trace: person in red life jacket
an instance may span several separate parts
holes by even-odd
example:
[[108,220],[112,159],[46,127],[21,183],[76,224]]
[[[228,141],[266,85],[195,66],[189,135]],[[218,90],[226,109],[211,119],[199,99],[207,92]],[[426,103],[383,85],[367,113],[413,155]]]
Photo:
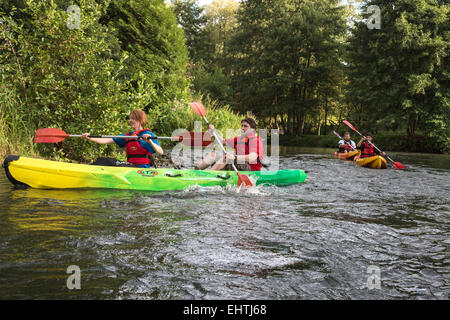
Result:
[[381,153],[371,144],[373,139],[372,134],[368,133],[363,137],[362,137],[360,141],[358,142],[357,147],[361,152],[360,156],[355,157],[354,160],[358,159],[359,158],[366,158],[371,157],[376,155],[380,155],[384,156],[386,152],[381,152]]
[[164,152],[156,139],[148,139],[155,136],[150,130],[145,128],[146,120],[146,116],[145,112],[139,109],[136,109],[131,112],[129,116],[129,123],[132,131],[121,135],[124,136],[138,136],[143,138],[139,139],[131,138],[133,139],[119,138],[90,138],[88,133],[84,133],[81,137],[100,144],[110,144],[115,143],[121,148],[126,147],[127,161],[132,166],[144,168],[149,168],[153,165],[154,166],[152,154],[156,153],[163,154]]
[[[242,134],[241,136],[223,140],[222,137],[218,136],[220,144],[224,142],[229,146],[234,148],[236,156],[230,153],[224,154],[211,168],[211,170],[226,170],[230,171],[233,170],[232,166],[230,162],[234,162],[237,169],[241,171],[260,171],[262,167],[261,161],[264,157],[264,147],[262,141],[256,134],[256,122],[251,118],[246,118],[241,121],[241,130]],[[212,152],[204,158],[195,168],[201,170],[212,164],[216,158],[215,152]],[[215,130],[214,126],[210,124],[209,127],[210,130]]]
[[356,150],[356,145],[354,141],[350,139],[350,134],[349,132],[345,132],[344,135],[344,139],[340,140],[338,143],[339,147],[339,151],[340,153],[344,153],[349,152],[353,150]]

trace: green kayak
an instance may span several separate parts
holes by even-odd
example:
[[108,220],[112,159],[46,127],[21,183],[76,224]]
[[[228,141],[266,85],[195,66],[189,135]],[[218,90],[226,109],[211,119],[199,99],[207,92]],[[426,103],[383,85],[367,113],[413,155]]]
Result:
[[[47,189],[102,188],[158,191],[171,190],[182,190],[194,185],[205,187],[210,186],[218,186],[237,185],[238,179],[237,174],[233,171],[219,171],[182,169],[154,168],[147,169],[91,165],[59,162],[11,155],[6,158],[3,164],[7,177],[14,185],[18,186]],[[239,173],[248,175],[251,180],[256,181],[256,185],[275,185],[280,186],[301,183],[306,180],[306,174],[303,170],[292,169],[288,170],[268,171],[243,171]]]

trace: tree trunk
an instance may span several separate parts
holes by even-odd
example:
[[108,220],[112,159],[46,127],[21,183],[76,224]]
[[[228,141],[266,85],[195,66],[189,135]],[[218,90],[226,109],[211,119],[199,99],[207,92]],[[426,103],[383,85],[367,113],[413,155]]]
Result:
[[317,135],[320,136],[321,126],[321,112],[319,112],[318,126]]
[[327,132],[327,123],[328,107],[328,99],[327,97],[326,101],[324,118],[324,133],[326,136]]
[[305,116],[303,115],[302,114],[299,128],[299,135],[303,135],[304,134],[305,120]]

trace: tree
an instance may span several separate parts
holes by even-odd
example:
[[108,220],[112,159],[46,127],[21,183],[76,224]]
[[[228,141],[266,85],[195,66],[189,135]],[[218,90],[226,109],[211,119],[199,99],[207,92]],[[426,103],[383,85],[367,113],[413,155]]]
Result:
[[[11,11],[3,16],[0,31],[1,90],[11,90],[18,102],[15,106],[14,116],[27,124],[25,135],[32,136],[36,128],[51,127],[61,128],[69,132],[120,132],[124,125],[123,119],[129,111],[126,107],[135,100],[132,95],[124,95],[125,83],[119,81],[120,62],[112,56],[111,49],[118,46],[118,41],[111,37],[108,28],[99,24],[98,19],[101,14],[94,2],[89,0],[79,1],[83,8],[79,28],[70,29],[67,25],[68,15],[65,9],[61,10],[53,1],[43,1],[27,0],[18,18],[14,15],[16,11]],[[85,160],[100,153],[107,154],[114,150],[109,146],[98,146],[97,152],[88,152],[87,142],[80,139],[57,145],[38,144],[41,155],[59,155],[70,159]],[[27,22],[22,21],[23,17],[27,17]]]
[[[449,116],[450,112],[449,93],[449,35],[448,31],[449,19],[449,5],[439,1],[423,0],[401,0],[395,1],[373,0],[364,2],[363,13],[373,4],[381,9],[381,29],[368,29],[364,21],[356,23],[352,33],[349,50],[350,94],[354,103],[361,106],[367,123],[388,122],[393,126],[404,126],[411,145],[414,145],[417,127],[425,129],[428,135],[436,138],[441,145],[441,150],[450,149],[449,132]],[[370,14],[363,14],[364,19]]]
[[315,117],[319,109],[336,97],[338,90],[332,89],[330,83],[342,77],[343,62],[341,57],[344,43],[346,10],[339,5],[339,1],[328,0],[312,1],[278,0],[260,0],[256,1],[243,1],[238,15],[239,27],[230,44],[230,50],[234,60],[233,83],[237,105],[241,111],[252,110],[257,116],[270,118],[281,125],[285,133],[296,134],[304,134],[306,118]]
[[147,108],[165,103],[169,100],[185,98],[188,84],[185,76],[188,54],[182,29],[178,27],[175,15],[171,8],[167,7],[164,0],[111,0],[105,15],[101,18],[102,23],[114,28],[121,45],[121,49],[129,54],[128,64],[121,73],[124,79],[135,79],[134,85],[136,86],[138,81],[142,81],[154,94]]
[[196,42],[198,38],[203,27],[207,21],[207,18],[203,15],[204,7],[199,6],[196,0],[172,0],[173,10],[177,18],[178,24],[183,28],[186,40],[186,44],[188,48],[190,55],[192,60],[195,56]]

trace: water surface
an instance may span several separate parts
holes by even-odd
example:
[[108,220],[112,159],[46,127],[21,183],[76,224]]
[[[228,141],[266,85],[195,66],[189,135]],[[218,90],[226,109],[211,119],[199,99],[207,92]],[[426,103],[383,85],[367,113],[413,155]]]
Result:
[[[236,188],[193,188],[183,191],[157,193],[115,190],[15,190],[4,175],[0,174],[0,299],[449,299],[449,269],[450,155],[391,153],[390,157],[408,166],[407,170],[376,170],[357,167],[351,163],[333,159],[330,149],[281,147],[281,168],[300,168],[308,171],[307,183],[284,187],[258,187],[247,191]],[[67,267],[75,264],[81,268],[81,290],[69,290],[66,285]],[[368,289],[369,267],[380,269],[380,289]]]

